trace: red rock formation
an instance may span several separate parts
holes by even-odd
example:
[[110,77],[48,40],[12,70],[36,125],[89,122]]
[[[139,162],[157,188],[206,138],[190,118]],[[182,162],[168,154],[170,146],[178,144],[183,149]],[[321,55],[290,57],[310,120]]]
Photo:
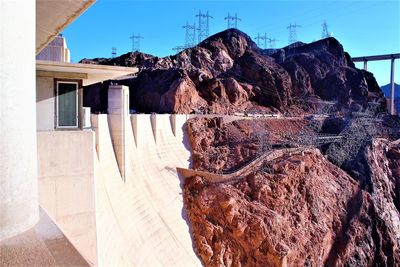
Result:
[[193,168],[200,170],[205,170],[214,172],[223,170],[228,171],[234,168],[252,160],[256,155],[261,146],[258,143],[257,133],[262,129],[268,131],[269,135],[264,138],[266,142],[272,142],[285,139],[286,134],[298,132],[304,127],[305,121],[300,119],[290,120],[245,120],[235,121],[224,125],[221,118],[208,119],[206,118],[195,118],[188,121],[188,132],[192,150],[192,156]]
[[332,247],[347,217],[353,215],[349,213],[347,205],[352,201],[357,201],[360,190],[356,182],[341,170],[327,161],[322,155],[315,151],[304,156],[296,155],[278,159],[270,163],[274,171],[273,175],[257,170],[249,174],[241,181],[234,184],[208,184],[200,177],[193,177],[187,180],[185,186],[185,203],[193,229],[193,236],[197,253],[206,266],[321,266],[329,256]]
[[[129,53],[113,59],[83,59],[82,63],[130,66],[137,66],[141,69],[137,76],[117,83],[130,86],[131,108],[141,112],[176,113],[198,112],[220,114],[227,114],[235,112],[268,112],[287,111],[299,113],[298,108],[304,109],[304,105],[298,107],[297,102],[308,96],[324,100],[339,101],[339,109],[346,109],[360,110],[371,98],[381,101],[381,109],[385,109],[386,105],[383,95],[372,74],[363,70],[356,69],[350,58],[338,41],[333,38],[328,38],[309,44],[301,44],[297,47],[290,46],[277,50],[262,50],[244,33],[235,29],[230,29],[214,35],[192,48],[184,50],[176,55],[163,58],[159,58],[139,53]],[[85,91],[85,105],[97,110],[97,104],[91,103],[102,90],[107,90],[108,83],[89,87]]]
[[[391,142],[385,139],[374,139],[371,145],[367,146],[361,160],[365,166],[355,165],[350,175],[330,162],[316,149],[308,153],[289,155],[266,162],[263,169],[255,169],[246,174],[238,181],[232,181],[213,184],[198,176],[186,179],[184,187],[185,206],[190,220],[196,252],[206,266],[396,266],[400,265],[400,142]],[[259,120],[255,122],[242,120],[225,124],[219,119],[198,119],[189,120],[188,128],[190,141],[193,151],[193,168],[216,172],[227,167],[234,168],[253,158],[256,153],[258,144],[250,137],[252,132],[259,132],[261,128],[272,133],[272,139],[286,138],[280,135],[280,129],[298,131],[305,122],[299,121]],[[216,159],[210,156],[210,151],[220,156]]]

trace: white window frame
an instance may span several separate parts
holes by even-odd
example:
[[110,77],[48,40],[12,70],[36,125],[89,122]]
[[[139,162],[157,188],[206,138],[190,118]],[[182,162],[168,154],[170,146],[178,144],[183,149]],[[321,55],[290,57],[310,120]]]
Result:
[[[58,129],[77,129],[79,126],[79,113],[78,115],[79,107],[79,98],[78,100],[79,92],[79,83],[75,81],[65,81],[61,80],[56,82],[56,127]],[[70,126],[60,126],[59,123],[59,98],[58,100],[59,94],[59,84],[75,84],[76,86],[76,125]]]

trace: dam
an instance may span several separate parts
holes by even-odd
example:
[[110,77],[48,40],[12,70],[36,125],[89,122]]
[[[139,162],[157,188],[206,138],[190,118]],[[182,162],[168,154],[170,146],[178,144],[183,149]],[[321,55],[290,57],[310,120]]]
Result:
[[[133,29],[123,19],[135,14],[135,27],[147,27],[155,21],[151,16],[139,18],[149,12],[144,3],[116,3],[101,9],[107,4],[96,0],[74,0],[74,1],[21,0],[0,2],[2,39],[0,57],[4,67],[0,68],[0,266],[276,266],[373,265],[400,266],[398,189],[400,147],[398,145],[400,120],[387,112],[388,106],[394,114],[394,63],[400,56],[390,40],[374,44],[371,51],[360,38],[346,51],[340,41],[330,35],[324,22],[324,36],[307,44],[290,39],[288,45],[267,48],[267,32],[254,38],[229,24],[238,15],[223,18],[228,21],[228,29],[208,35],[208,24],[199,21],[212,16],[199,10],[196,20],[199,19],[198,30],[186,23],[185,29],[196,31],[207,26],[197,41],[177,47],[175,55],[155,56],[169,42],[156,42],[149,54],[134,49],[116,55],[117,36]],[[390,101],[384,98],[378,77],[384,74],[367,71],[368,61],[391,60]],[[352,42],[347,24],[332,22],[344,43]],[[170,3],[161,10],[166,14],[178,14],[179,3]],[[319,16],[296,6],[291,14],[293,18],[308,12],[312,21]],[[263,20],[265,9],[252,6],[256,18]],[[354,57],[362,47],[365,53],[378,53],[381,55]],[[389,4],[384,7],[386,18],[395,17]],[[112,58],[104,57],[104,47],[112,48]],[[216,7],[215,19],[222,19],[222,7]],[[89,15],[68,27],[90,7]],[[371,14],[377,15],[383,6],[371,8]],[[358,69],[353,62],[364,62],[364,70]],[[142,32],[154,37],[154,28]],[[383,24],[382,29],[393,29],[390,24]],[[286,29],[294,36],[292,23]],[[163,34],[172,29],[164,24]],[[143,36],[132,34],[132,41]],[[350,25],[354,20],[352,15],[346,22]],[[347,7],[336,7],[337,10],[347,10]],[[368,4],[358,3],[356,9]]]
[[[90,114],[91,127],[80,130],[52,130],[43,128],[37,132],[39,205],[86,261],[93,266],[202,266],[194,251],[189,223],[184,208],[182,191],[184,175],[176,171],[191,168],[191,151],[186,128],[188,119],[200,116],[207,118],[218,116],[225,123],[240,119],[253,119],[253,116],[235,115],[158,114],[129,114],[129,88],[120,84],[109,87],[108,98],[108,114]],[[262,119],[288,119],[283,117],[269,116]]]
[[[41,207],[52,217],[71,242],[90,264],[105,266],[117,265],[122,266],[193,266],[201,265],[192,248],[190,232],[183,206],[181,183],[175,167],[189,168],[190,162],[190,152],[185,138],[184,127],[188,115],[151,115],[145,114],[127,115],[123,135],[119,126],[121,117],[102,114],[91,117],[94,131],[60,132],[50,138],[44,133],[38,133],[39,163],[39,191]],[[55,151],[57,146],[52,146],[56,141],[59,147],[61,141],[71,150],[59,150],[60,155]],[[121,147],[121,136],[125,137]],[[79,166],[69,166],[77,162]]]

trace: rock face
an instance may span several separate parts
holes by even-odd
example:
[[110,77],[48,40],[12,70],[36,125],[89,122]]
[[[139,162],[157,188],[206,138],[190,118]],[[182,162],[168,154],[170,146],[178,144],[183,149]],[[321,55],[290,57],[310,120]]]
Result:
[[[361,153],[365,171],[352,176],[331,163],[316,148],[303,154],[288,154],[265,163],[268,168],[254,169],[245,174],[240,180],[212,183],[199,175],[185,179],[184,192],[185,205],[191,225],[195,249],[205,266],[400,266],[400,143],[381,139],[376,139]],[[250,139],[248,132],[258,127],[279,128],[276,121],[249,126],[250,121],[237,121],[225,124],[217,119],[196,119],[189,122],[189,136],[193,152],[193,167],[200,170],[215,171],[222,166],[236,167],[246,160],[245,155],[257,153],[257,143],[252,140],[246,144],[245,139]],[[301,126],[301,122],[285,122],[286,128],[295,130]],[[221,154],[220,161],[210,159],[207,151],[216,151]],[[233,140],[234,136],[242,138],[240,142]],[[279,130],[274,133],[278,139]]]
[[192,160],[193,168],[212,172],[229,171],[237,167],[247,163],[257,157],[262,145],[259,141],[260,137],[257,133],[261,130],[267,130],[271,135],[262,137],[270,142],[281,140],[289,133],[299,132],[305,126],[305,121],[301,119],[287,120],[248,120],[234,121],[225,125],[220,117],[211,119],[203,118],[195,118],[188,121],[188,133],[190,142],[192,149]]
[[318,152],[303,155],[298,155],[279,159],[270,163],[274,171],[274,175],[259,171],[248,174],[243,180],[235,184],[227,184],[209,185],[200,177],[194,177],[188,180],[185,186],[185,195],[186,205],[193,228],[193,234],[198,254],[206,266],[322,266],[331,253],[330,248],[337,238],[338,234],[343,226],[342,220],[354,215],[347,210],[348,201],[358,202],[359,187],[353,180],[339,169],[325,160]]
[[127,53],[115,58],[98,58],[90,59],[84,58],[78,63],[87,64],[112,65],[117,66],[134,67],[138,67],[145,68],[157,66],[158,67],[171,67],[168,64],[168,60],[163,58],[155,57],[151,55],[139,52],[135,52],[131,53]]
[[[277,112],[292,111],[307,104],[304,99],[311,97],[329,101],[338,101],[338,108],[358,110],[364,107],[368,101],[374,99],[381,102],[381,109],[386,109],[386,104],[383,95],[372,74],[363,70],[356,69],[350,57],[336,39],[328,38],[309,44],[300,44],[296,47],[290,46],[277,50],[262,50],[245,34],[235,29],[230,29],[211,36],[195,47],[185,50],[174,56],[158,58],[138,53],[129,53],[113,59],[83,59],[81,63],[91,63],[127,66],[137,66],[141,69],[136,77],[118,83],[130,86],[131,108],[141,112],[176,113],[189,113],[199,111],[204,113],[225,114],[236,112]],[[85,92],[91,97],[85,97],[86,105],[91,106],[90,100],[95,98],[90,91],[107,90],[106,84],[89,87]],[[299,101],[303,103],[299,106]]]

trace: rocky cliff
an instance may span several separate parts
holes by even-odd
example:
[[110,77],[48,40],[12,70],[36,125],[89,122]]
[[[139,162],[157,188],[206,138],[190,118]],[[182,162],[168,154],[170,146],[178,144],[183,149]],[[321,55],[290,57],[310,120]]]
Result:
[[[235,29],[230,29],[212,36],[196,46],[169,57],[160,58],[138,53],[129,53],[113,59],[85,59],[80,62],[84,63],[129,66],[137,66],[141,69],[136,77],[117,82],[130,87],[131,108],[141,112],[176,113],[187,113],[198,112],[215,114],[241,112],[304,112],[314,108],[309,99],[318,99],[328,101],[337,101],[339,110],[359,110],[366,106],[367,102],[373,100],[379,101],[383,110],[386,105],[381,91],[372,74],[366,71],[357,69],[339,42],[332,37],[309,44],[300,44],[276,50],[262,50],[244,33]],[[107,104],[103,100],[98,103],[93,103],[97,95],[101,95],[101,91],[107,90],[108,83],[88,87],[85,91],[85,104],[95,110]]]
[[[304,153],[289,153],[265,163],[263,167],[250,171],[238,180],[216,183],[211,183],[199,175],[185,179],[184,192],[185,204],[192,227],[192,233],[196,251],[206,266],[399,266],[400,259],[400,143],[378,138],[360,151],[364,171],[355,175],[355,171],[347,173],[331,163],[316,148]],[[259,143],[251,139],[251,131],[279,129],[279,124],[285,125],[286,129],[295,131],[302,126],[302,121],[264,123],[260,121],[249,127],[249,121],[237,121],[224,125],[216,119],[195,119],[189,122],[189,135],[193,152],[193,168],[215,172],[219,169],[240,167],[241,163],[257,153]],[[217,160],[209,156],[209,151],[215,151],[221,155]],[[274,130],[275,140],[279,140],[280,132]]]

